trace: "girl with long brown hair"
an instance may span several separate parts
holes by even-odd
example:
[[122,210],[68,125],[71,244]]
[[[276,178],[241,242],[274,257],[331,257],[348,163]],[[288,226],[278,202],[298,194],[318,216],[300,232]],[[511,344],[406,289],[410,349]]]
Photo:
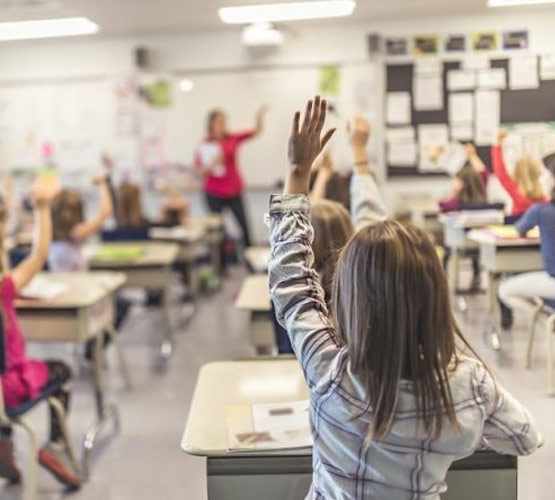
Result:
[[289,168],[283,196],[272,196],[270,204],[271,242],[270,287],[278,318],[287,330],[307,381],[311,397],[310,418],[314,438],[312,490],[307,498],[424,498],[437,500],[446,489],[445,476],[452,461],[472,454],[482,443],[502,453],[523,455],[533,452],[541,443],[541,437],[528,411],[496,382],[477,357],[463,355],[462,349],[471,350],[458,328],[452,315],[446,278],[432,243],[423,231],[388,220],[364,226],[353,236],[340,256],[333,287],[333,315],[329,314],[319,278],[312,265],[314,259],[308,197],[310,170],[313,161],[333,135],[333,129],[322,136],[327,104],[318,97],[308,103],[302,124],[300,113],[296,113],[289,142]]

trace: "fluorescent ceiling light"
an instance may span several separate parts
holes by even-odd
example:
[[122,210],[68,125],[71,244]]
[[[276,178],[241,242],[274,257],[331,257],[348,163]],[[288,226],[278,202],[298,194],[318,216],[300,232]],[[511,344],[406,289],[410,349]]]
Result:
[[218,12],[221,20],[227,24],[253,24],[267,22],[273,22],[316,19],[348,16],[352,14],[356,6],[355,0],[326,0],[320,1],[281,3],[256,5],[220,8]]
[[182,79],[179,83],[179,87],[182,92],[186,93],[191,92],[194,88],[194,83],[192,80],[185,78],[186,79]]
[[242,40],[244,45],[251,47],[262,47],[277,46],[283,44],[284,38],[282,33],[277,29],[273,27],[271,23],[260,23],[247,26],[243,29]]
[[31,21],[5,22],[0,23],[0,41],[20,40],[59,37],[94,34],[99,31],[99,26],[95,23],[84,17],[77,17],[73,18],[67,18],[36,20]]
[[535,5],[544,4],[555,3],[555,0],[488,0],[488,7],[499,7],[518,6]]

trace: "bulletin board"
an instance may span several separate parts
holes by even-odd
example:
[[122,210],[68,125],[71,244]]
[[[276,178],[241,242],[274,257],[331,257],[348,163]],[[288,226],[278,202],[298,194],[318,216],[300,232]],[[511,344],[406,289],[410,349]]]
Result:
[[[532,89],[515,90],[511,89],[500,90],[500,118],[501,124],[514,123],[551,122],[555,121],[555,80],[540,80],[538,88]],[[386,92],[408,92],[411,96],[412,115],[410,124],[415,128],[419,125],[432,124],[449,124],[448,105],[450,92],[447,86],[447,75],[450,70],[462,69],[462,61],[443,61],[442,65],[443,93],[443,107],[437,110],[419,111],[414,108],[413,81],[415,66],[414,62],[404,63],[392,63],[386,65]],[[444,176],[448,174],[435,172],[421,172],[417,165],[411,166],[402,166],[387,164],[387,173],[389,177],[426,176]],[[509,72],[509,58],[492,58],[490,62],[491,68],[502,68]],[[479,155],[486,165],[491,166],[490,147],[477,147]]]

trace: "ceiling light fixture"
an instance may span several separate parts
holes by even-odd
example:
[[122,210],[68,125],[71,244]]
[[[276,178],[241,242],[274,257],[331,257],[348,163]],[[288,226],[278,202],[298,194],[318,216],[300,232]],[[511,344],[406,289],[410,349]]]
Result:
[[518,6],[537,5],[544,4],[555,3],[555,0],[488,0],[488,7],[501,7]]
[[281,31],[277,29],[270,23],[258,23],[256,24],[248,25],[243,30],[242,39],[244,46],[255,47],[269,47],[282,45],[284,41],[284,37]]
[[191,92],[194,88],[194,82],[187,78],[183,78],[179,83],[179,87],[182,92],[186,93]]
[[99,25],[84,17],[75,17],[73,18],[45,19],[41,20],[10,22],[4,22],[0,23],[0,41],[8,41],[47,38],[96,34],[99,30]]
[[254,24],[268,22],[278,22],[340,17],[351,16],[356,6],[355,0],[326,0],[320,1],[282,3],[229,7],[220,8],[218,12],[221,20],[226,24]]

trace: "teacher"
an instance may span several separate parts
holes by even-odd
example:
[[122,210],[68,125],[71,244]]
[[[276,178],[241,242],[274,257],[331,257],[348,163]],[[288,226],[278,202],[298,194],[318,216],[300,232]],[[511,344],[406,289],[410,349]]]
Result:
[[207,137],[198,148],[195,163],[197,168],[204,177],[204,190],[208,206],[211,212],[220,213],[226,208],[230,209],[241,228],[245,247],[251,246],[251,237],[243,201],[243,181],[238,167],[237,154],[238,148],[243,142],[260,134],[263,130],[264,118],[267,108],[262,106],[256,114],[255,125],[253,129],[236,133],[232,133],[227,130],[227,121],[225,113],[221,110],[214,110],[209,113],[207,119]]

